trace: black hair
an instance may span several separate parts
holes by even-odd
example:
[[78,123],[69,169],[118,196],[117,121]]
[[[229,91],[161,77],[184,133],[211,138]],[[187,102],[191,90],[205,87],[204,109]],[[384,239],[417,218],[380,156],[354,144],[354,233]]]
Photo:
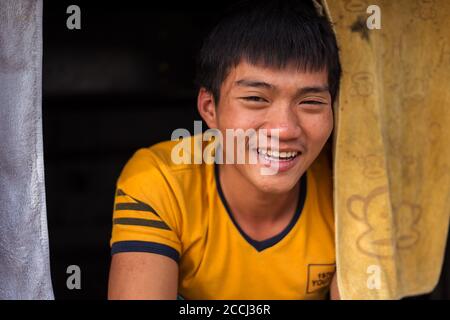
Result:
[[216,102],[220,100],[220,88],[232,68],[236,66],[243,60],[255,65],[259,65],[281,69],[292,63],[299,71],[308,72],[315,72],[327,70],[330,93],[333,103],[339,89],[341,70],[337,42],[331,25],[327,18],[319,14],[311,0],[252,0],[240,3],[229,11],[204,41],[197,63],[197,85],[211,92]]

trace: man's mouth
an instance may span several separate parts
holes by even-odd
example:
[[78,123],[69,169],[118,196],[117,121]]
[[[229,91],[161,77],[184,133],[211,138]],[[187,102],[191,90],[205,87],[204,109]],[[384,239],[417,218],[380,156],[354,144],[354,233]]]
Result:
[[286,151],[270,150],[266,149],[258,148],[257,153],[265,159],[269,161],[290,161],[294,159],[299,155],[301,154],[300,152],[296,151]]

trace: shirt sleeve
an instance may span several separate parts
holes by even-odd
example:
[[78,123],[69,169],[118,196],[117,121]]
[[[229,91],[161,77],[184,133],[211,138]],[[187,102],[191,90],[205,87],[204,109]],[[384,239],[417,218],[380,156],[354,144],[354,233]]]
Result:
[[127,163],[121,173],[116,185],[116,191],[114,201],[112,235],[110,243],[112,255],[123,252],[146,252],[164,255],[178,262],[181,252],[181,246],[179,230],[179,210],[168,170],[149,149],[139,149]]

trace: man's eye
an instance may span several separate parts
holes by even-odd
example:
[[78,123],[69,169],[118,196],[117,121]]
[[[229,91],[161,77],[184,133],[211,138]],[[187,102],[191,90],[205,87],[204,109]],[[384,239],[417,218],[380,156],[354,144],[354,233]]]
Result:
[[256,96],[246,96],[248,97],[243,97],[241,98],[247,101],[258,102],[266,102],[268,101],[263,98]]
[[322,105],[327,103],[325,103],[320,101],[312,100],[308,100],[306,101],[302,101],[301,104],[307,104]]

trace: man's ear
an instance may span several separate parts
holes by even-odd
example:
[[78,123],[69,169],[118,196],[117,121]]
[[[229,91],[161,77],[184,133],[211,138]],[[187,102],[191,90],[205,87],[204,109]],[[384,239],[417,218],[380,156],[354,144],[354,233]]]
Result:
[[209,128],[213,129],[217,128],[217,120],[216,107],[214,99],[213,94],[204,88],[200,88],[198,95],[197,104],[198,109],[199,113],[208,126]]

